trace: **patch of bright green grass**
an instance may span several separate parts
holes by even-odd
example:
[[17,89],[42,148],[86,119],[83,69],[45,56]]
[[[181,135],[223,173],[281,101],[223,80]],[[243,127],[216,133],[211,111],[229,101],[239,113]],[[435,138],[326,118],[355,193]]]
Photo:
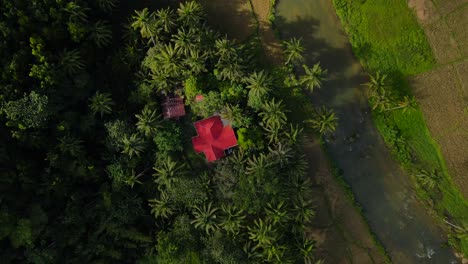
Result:
[[[427,40],[414,15],[407,5],[407,0],[333,0],[336,10],[350,38],[354,53],[369,72],[380,72],[388,75],[393,84],[395,94],[402,96],[411,94],[411,90],[406,81],[408,76],[420,73],[434,68],[435,60]],[[432,139],[420,110],[416,109],[405,112],[398,110],[383,113],[374,112],[373,114],[376,125],[393,154],[411,175],[420,169],[424,169],[429,171],[436,170],[441,177],[435,190],[429,191],[416,184],[416,190],[423,201],[430,197],[434,208],[441,218],[448,216],[460,226],[468,226],[468,204],[454,184],[449,174],[437,143]],[[459,236],[458,242],[452,244],[459,250],[468,256],[467,246],[468,238]]]

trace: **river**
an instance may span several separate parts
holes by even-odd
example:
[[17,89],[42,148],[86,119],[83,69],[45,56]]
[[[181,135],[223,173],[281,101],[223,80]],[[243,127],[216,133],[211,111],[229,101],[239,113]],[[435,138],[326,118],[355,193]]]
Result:
[[446,239],[442,230],[438,228],[436,222],[418,200],[408,177],[390,155],[372,120],[365,93],[361,84],[367,80],[358,61],[353,55],[347,36],[343,31],[330,0],[279,0],[276,10],[277,16],[275,23],[284,40],[292,37],[301,38],[306,49],[305,56],[307,64],[311,65],[319,61],[323,67],[329,71],[329,78],[320,89],[315,90],[311,100],[317,105],[325,105],[335,109],[339,120],[339,126],[336,132],[336,139],[327,141],[326,147],[331,157],[339,168],[345,180],[349,184],[373,231],[384,246],[394,263],[458,263],[451,249],[445,245]]

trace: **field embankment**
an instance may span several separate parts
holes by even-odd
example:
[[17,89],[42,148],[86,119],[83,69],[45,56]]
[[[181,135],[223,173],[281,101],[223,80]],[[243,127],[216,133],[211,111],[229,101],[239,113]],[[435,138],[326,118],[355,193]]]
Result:
[[[456,182],[462,185],[457,188],[450,174],[438,144],[433,139],[426,124],[426,119],[432,131],[452,165],[451,156],[461,155],[458,159],[462,163],[461,171],[466,172],[466,154],[454,150],[465,147],[466,135],[466,97],[458,97],[466,92],[449,90],[448,86],[459,87],[455,71],[444,71],[427,73],[414,78],[410,87],[409,78],[436,68],[437,62],[453,60],[458,53],[440,44],[442,40],[432,41],[430,45],[412,10],[408,8],[407,1],[397,0],[355,1],[351,0],[333,0],[336,10],[351,41],[355,55],[359,58],[363,66],[371,73],[380,72],[388,75],[393,84],[393,92],[401,96],[414,94],[421,107],[410,111],[389,111],[373,113],[375,123],[394,156],[410,174],[415,174],[422,169],[436,172],[440,177],[435,188],[430,190],[419,185],[417,179],[413,177],[419,195],[431,205],[442,219],[447,219],[464,228],[468,228],[468,203],[458,189],[467,189],[464,180]],[[454,30],[463,31],[453,39],[460,41],[458,48],[466,46],[466,24],[460,14],[453,4],[460,1],[438,1],[432,1],[439,6],[446,5],[439,16],[453,24]],[[468,254],[468,238],[466,234],[455,234],[456,228],[451,227],[454,235],[449,240],[458,250]],[[416,15],[425,20],[429,28],[433,27],[447,33],[437,25],[437,16],[430,17],[431,8],[425,11],[417,10]],[[439,137],[443,132],[457,136],[459,138]],[[458,64],[452,68],[463,69],[463,64]],[[456,170],[449,171],[458,179]],[[414,6],[422,1],[410,1]],[[452,11],[457,18],[450,19]],[[434,58],[431,46],[433,47],[437,58]],[[424,99],[427,95],[432,96],[430,100]],[[434,48],[438,41],[440,48]],[[434,24],[430,24],[431,19],[435,20]],[[451,39],[446,37],[445,43]],[[445,118],[452,121],[445,122]],[[457,131],[457,126],[462,129]]]

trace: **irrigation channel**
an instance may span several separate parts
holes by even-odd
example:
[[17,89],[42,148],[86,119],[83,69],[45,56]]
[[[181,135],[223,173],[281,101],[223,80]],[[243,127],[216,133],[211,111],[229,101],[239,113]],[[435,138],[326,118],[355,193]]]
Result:
[[394,263],[458,263],[450,248],[445,245],[446,239],[434,220],[423,206],[417,199],[409,178],[391,156],[373,123],[365,93],[361,85],[367,81],[358,60],[354,57],[348,40],[337,17],[331,0],[279,0],[276,10],[277,17],[275,23],[283,40],[293,37],[302,38],[305,49],[306,64],[311,65],[319,61],[329,73],[329,78],[320,89],[315,90],[312,99],[316,105],[325,105],[335,109],[339,118],[339,126],[334,137],[327,140],[326,147],[345,180],[350,186],[358,202],[362,207],[364,215],[373,231],[384,246]]

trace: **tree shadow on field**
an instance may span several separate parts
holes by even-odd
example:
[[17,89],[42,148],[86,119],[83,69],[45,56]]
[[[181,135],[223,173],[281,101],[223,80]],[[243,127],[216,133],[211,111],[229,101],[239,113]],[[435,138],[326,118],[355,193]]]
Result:
[[257,28],[257,24],[250,5],[249,0],[200,0],[201,3],[207,15],[208,24],[214,29],[227,35],[228,38],[243,41],[253,34]]

